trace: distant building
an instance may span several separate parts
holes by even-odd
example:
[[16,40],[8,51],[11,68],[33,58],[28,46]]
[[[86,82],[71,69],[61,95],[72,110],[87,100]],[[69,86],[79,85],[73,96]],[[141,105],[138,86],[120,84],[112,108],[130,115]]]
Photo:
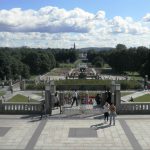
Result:
[[85,62],[87,62],[88,61],[87,57],[87,53],[85,52],[80,52],[79,55],[79,59]]

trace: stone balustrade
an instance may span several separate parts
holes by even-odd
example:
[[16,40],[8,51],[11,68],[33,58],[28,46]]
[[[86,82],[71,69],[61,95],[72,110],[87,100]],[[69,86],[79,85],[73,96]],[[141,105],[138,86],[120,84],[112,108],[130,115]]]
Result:
[[41,112],[41,105],[40,103],[32,102],[28,103],[24,103],[8,102],[3,102],[2,104],[1,102],[1,107],[0,112],[3,114],[36,114]]
[[125,102],[120,104],[118,110],[116,111],[120,114],[150,114],[150,103],[146,102],[141,102],[143,103],[139,102]]

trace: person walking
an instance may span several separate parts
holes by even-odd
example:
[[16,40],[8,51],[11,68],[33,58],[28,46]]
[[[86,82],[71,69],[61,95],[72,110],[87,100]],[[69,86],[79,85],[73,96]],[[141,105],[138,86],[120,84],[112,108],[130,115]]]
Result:
[[107,92],[107,96],[106,100],[110,105],[111,101],[111,95],[112,95],[110,91],[108,89]]
[[13,94],[13,85],[11,85],[10,90],[11,90],[11,94]]
[[30,96],[28,96],[28,104],[30,101]]
[[78,106],[78,98],[77,100],[78,96],[77,90],[75,90],[73,94],[73,101],[71,105],[71,108],[76,100],[76,106]]
[[46,118],[47,117],[46,112],[45,102],[42,102],[41,107],[41,120],[43,117],[44,114]]
[[112,103],[111,103],[109,108],[110,112],[110,126],[112,122],[113,119],[113,125],[115,125],[115,121],[116,113],[116,108],[114,104]]
[[100,106],[101,100],[100,94],[97,94],[95,98],[95,100],[98,106]]
[[55,100],[54,107],[58,108],[60,106],[59,97],[58,93],[56,91],[55,96]]
[[4,88],[4,82],[2,82],[2,88]]
[[107,123],[108,122],[109,112],[109,108],[110,106],[108,102],[105,102],[105,105],[103,106],[104,110],[104,123]]

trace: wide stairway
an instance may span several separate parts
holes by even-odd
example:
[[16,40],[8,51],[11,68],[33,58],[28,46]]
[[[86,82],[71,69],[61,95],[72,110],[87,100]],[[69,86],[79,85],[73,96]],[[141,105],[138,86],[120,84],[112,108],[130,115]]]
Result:
[[83,105],[76,106],[70,107],[72,106],[68,105],[63,106],[62,111],[62,113],[68,116],[73,116],[75,115],[80,117],[84,116],[87,117],[85,116],[98,115],[103,114],[103,108],[99,106],[95,106],[87,104],[85,104]]

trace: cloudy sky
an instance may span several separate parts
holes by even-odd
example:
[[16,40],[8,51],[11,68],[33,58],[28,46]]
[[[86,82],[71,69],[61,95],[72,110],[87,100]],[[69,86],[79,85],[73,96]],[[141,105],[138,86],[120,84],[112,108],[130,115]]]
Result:
[[150,0],[0,0],[0,46],[17,47],[23,46],[36,47],[40,47],[44,48],[48,47],[59,48],[68,48],[73,47],[73,43],[76,43],[77,48],[86,47],[115,47],[118,43],[125,44],[127,47],[142,46],[150,47]]

